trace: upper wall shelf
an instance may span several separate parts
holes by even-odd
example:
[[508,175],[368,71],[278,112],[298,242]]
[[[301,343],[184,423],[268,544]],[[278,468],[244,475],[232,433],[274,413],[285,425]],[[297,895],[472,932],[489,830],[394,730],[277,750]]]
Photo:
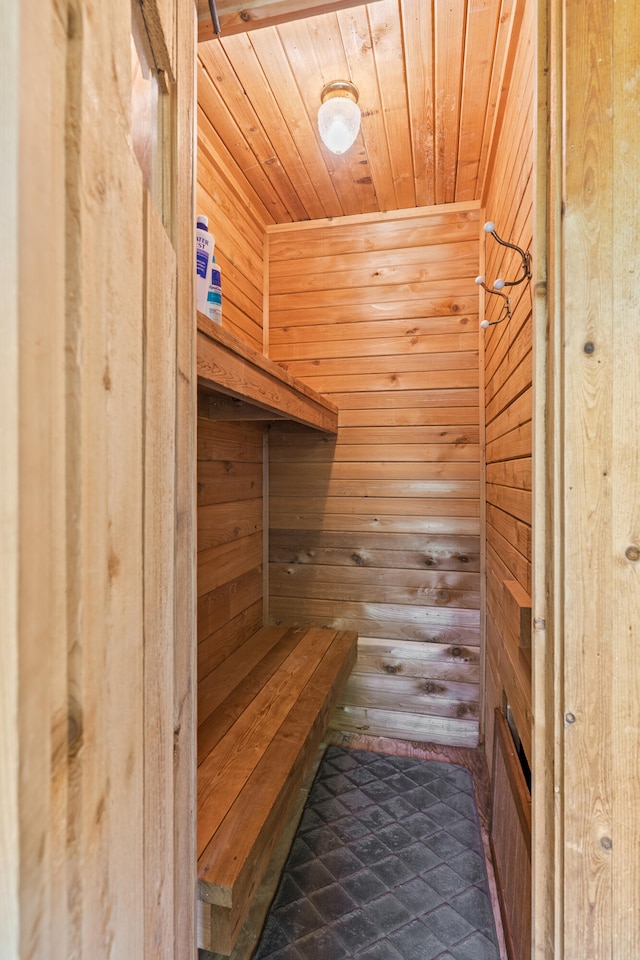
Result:
[[222,419],[289,419],[324,432],[336,434],[338,427],[338,411],[335,405],[292,376],[279,365],[264,356],[198,312],[197,361],[198,385],[213,397],[209,404],[210,416]]

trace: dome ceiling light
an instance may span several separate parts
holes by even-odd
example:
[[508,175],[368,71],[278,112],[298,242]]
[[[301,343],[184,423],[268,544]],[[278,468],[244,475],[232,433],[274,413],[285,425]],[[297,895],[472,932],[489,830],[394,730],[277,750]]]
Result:
[[321,105],[318,112],[318,125],[321,139],[330,151],[336,154],[342,154],[352,146],[358,134],[360,127],[360,110],[357,105],[359,96],[358,91],[354,84],[348,81],[333,81],[325,85],[321,93]]

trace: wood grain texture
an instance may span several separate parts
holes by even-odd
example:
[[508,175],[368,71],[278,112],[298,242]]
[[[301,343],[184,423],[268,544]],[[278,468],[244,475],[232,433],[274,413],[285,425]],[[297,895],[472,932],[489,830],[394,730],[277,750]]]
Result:
[[[188,956],[174,945],[190,942],[193,908],[175,905],[176,886],[195,894],[193,860],[176,872],[174,823],[190,823],[188,764],[180,801],[174,794],[174,703],[188,699],[189,669],[174,683],[176,551],[174,522],[181,508],[183,544],[193,544],[190,504],[176,498],[177,280],[189,271],[162,223],[172,225],[173,196],[166,209],[155,211],[144,194],[142,175],[130,145],[131,5],[123,2],[104,7],[80,1],[62,12],[58,4],[21,5],[20,14],[20,84],[15,101],[30,105],[20,115],[18,210],[22,225],[44,217],[50,242],[43,251],[37,286],[28,265],[33,252],[31,231],[16,232],[15,275],[6,292],[10,311],[12,290],[19,294],[19,386],[12,405],[21,436],[15,464],[20,483],[16,638],[20,651],[15,704],[19,781],[6,787],[20,809],[13,836],[20,847],[18,929],[14,917],[2,921],[2,954],[8,942],[11,957]],[[180,32],[176,2],[162,4],[166,46],[174,54]],[[193,603],[184,603],[179,640],[192,650]],[[178,127],[183,138],[191,126],[183,112],[162,146],[171,155]],[[170,183],[183,196],[192,192],[189,164]],[[188,300],[182,337],[183,358],[193,341]],[[188,424],[194,409],[178,406]]]
[[[2,949],[8,958],[18,956],[20,937],[20,907],[19,888],[20,868],[18,791],[20,746],[15,722],[18,708],[18,635],[19,454],[19,420],[16,400],[19,382],[18,351],[20,323],[17,275],[19,252],[16,243],[7,242],[0,267],[0,284],[5,293],[3,332],[5,347],[0,358],[0,407],[2,419],[0,430],[0,461],[3,465],[3,482],[0,488],[0,522],[3,532],[0,554],[3,576],[0,585],[0,655],[3,665],[0,681],[0,780],[4,786],[4,800],[0,814],[0,860],[3,864],[0,880],[0,928],[3,932]],[[0,139],[0,230],[5,238],[18,237],[19,182],[18,167],[20,127],[18,115],[20,10],[6,6],[0,13],[0,32],[5,39],[4,55],[0,64],[0,81],[8,96]],[[55,311],[51,329],[59,328],[60,316]]]
[[[437,203],[467,202],[482,197],[494,167],[489,158],[504,121],[504,93],[511,83],[514,49],[512,42],[515,0],[483,0],[482,4],[455,0],[443,6],[418,0],[387,0],[358,4],[350,0],[302,4],[295,0],[265,0],[244,5],[224,0],[219,6],[223,30],[221,39],[200,31],[199,58],[203,68],[200,129],[211,142],[211,127],[216,128],[220,154],[240,189],[252,193],[270,220],[280,223],[390,211]],[[362,128],[353,146],[343,155],[331,154],[320,141],[316,123],[322,85],[339,77],[348,77],[358,86]],[[199,0],[200,23],[210,21],[207,0]]]
[[[485,748],[491,765],[495,708],[502,708],[504,695],[509,703],[527,756],[532,761],[532,707],[530,655],[521,647],[521,619],[505,582],[514,584],[512,590],[521,599],[531,593],[532,485],[532,289],[529,283],[511,289],[512,319],[487,329],[484,336],[486,464],[487,640],[487,674],[484,717],[486,727]],[[492,80],[493,115],[493,141],[485,146],[488,155],[484,199],[487,219],[494,221],[499,235],[530,250],[532,237],[533,104],[535,5],[528,2],[503,3],[505,17],[495,41],[502,46],[503,75]],[[491,286],[495,277],[516,278],[519,258],[485,234],[485,273]],[[487,319],[497,319],[498,298],[488,295],[484,299]],[[505,896],[513,896],[509,886]]]
[[325,432],[333,433],[337,432],[337,407],[303,382],[298,380],[284,369],[199,313],[197,359],[199,384],[205,390],[236,398],[255,405],[262,412],[273,413]]
[[[388,713],[395,737],[401,724],[408,736],[412,714],[421,718],[423,735],[432,717],[435,740],[458,728],[440,722],[444,716],[468,718],[456,734],[468,739],[477,720],[478,679],[468,676],[462,686],[446,686],[443,669],[426,659],[422,679],[401,676],[404,662],[411,663],[410,645],[441,644],[477,647],[479,640],[479,446],[477,405],[464,401],[478,395],[477,341],[470,312],[461,320],[455,309],[421,312],[427,282],[438,283],[441,296],[451,304],[455,294],[477,269],[477,211],[457,205],[450,214],[434,209],[403,217],[385,216],[270,230],[270,340],[272,356],[303,381],[339,397],[341,416],[337,440],[318,438],[288,425],[274,424],[270,432],[270,617],[272,622],[323,623],[338,628],[351,627],[363,635],[391,645],[400,659],[396,673],[355,672],[344,697],[344,709],[373,709],[379,734]],[[307,323],[309,291],[325,305],[321,327]],[[385,324],[359,308],[391,307]],[[357,26],[359,14],[344,14]]]
[[201,946],[227,955],[232,951],[286,823],[307,770],[313,760],[337,700],[356,658],[356,634],[319,629],[295,630],[265,626],[210,676],[206,724],[208,734],[199,768],[199,897],[210,905],[211,922],[208,941]]
[[505,938],[509,960],[527,960],[531,955],[531,938],[532,916],[531,891],[531,799],[508,726],[500,711],[496,710],[494,728],[492,778],[492,802],[490,836],[493,862],[501,908]]
[[195,9],[189,4],[176,6],[176,66],[178,81],[176,92],[177,167],[178,173],[174,207],[182,214],[176,219],[175,240],[179,267],[177,275],[176,387],[175,433],[176,464],[175,477],[175,615],[173,733],[174,753],[174,920],[176,960],[192,960],[196,933],[196,916],[194,890],[196,886],[196,831],[195,827],[196,793],[196,588],[195,565],[196,543],[195,517],[196,505],[196,337],[192,320],[194,313],[194,277],[188,266],[193,260],[193,236],[195,177],[195,80],[193,68],[195,37]]
[[145,951],[165,960],[173,956],[174,922],[174,762],[174,621],[175,603],[174,584],[175,515],[176,291],[176,259],[174,249],[148,197],[144,209],[145,253],[148,280],[144,307],[145,337],[144,473],[144,536],[145,579],[143,589],[144,617],[144,778],[145,784],[144,807],[145,824],[144,853],[147,882],[145,886]]

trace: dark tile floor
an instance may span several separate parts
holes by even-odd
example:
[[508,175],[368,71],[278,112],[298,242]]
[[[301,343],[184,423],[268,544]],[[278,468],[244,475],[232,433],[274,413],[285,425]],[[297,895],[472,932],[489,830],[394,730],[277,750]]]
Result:
[[389,756],[331,746],[324,755],[253,960],[499,960],[499,956],[471,776],[464,768],[441,762]]

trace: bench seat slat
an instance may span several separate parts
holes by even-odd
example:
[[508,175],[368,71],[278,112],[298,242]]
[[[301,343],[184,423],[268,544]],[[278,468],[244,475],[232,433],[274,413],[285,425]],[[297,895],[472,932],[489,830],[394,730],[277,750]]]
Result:
[[201,765],[278,669],[291,651],[296,647],[304,631],[300,628],[294,629],[277,628],[272,631],[264,628],[255,635],[255,650],[251,638],[232,656],[230,665],[231,679],[227,674],[223,665],[213,672],[211,683],[217,685],[219,695],[211,697],[210,711],[198,728],[198,764]]

